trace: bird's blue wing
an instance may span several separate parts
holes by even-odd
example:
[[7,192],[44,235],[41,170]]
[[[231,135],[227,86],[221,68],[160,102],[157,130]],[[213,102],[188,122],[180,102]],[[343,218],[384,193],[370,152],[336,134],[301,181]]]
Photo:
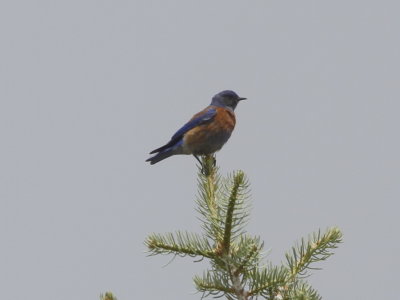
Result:
[[183,136],[185,133],[194,128],[213,119],[217,112],[215,108],[210,108],[200,115],[192,119],[183,126],[172,136],[171,141],[179,138]]
[[165,145],[150,152],[150,154],[156,153],[157,152],[166,151],[170,148],[177,144],[180,139],[182,138],[185,133],[192,129],[213,119],[217,112],[215,108],[209,108],[202,112],[197,114],[188,122],[183,126],[174,134],[169,142]]

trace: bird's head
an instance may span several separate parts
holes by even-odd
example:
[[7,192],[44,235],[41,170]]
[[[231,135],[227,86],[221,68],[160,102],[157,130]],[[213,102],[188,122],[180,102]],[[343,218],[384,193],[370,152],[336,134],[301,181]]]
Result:
[[213,105],[226,108],[230,108],[233,110],[235,109],[239,101],[244,100],[247,98],[240,97],[233,91],[229,90],[225,90],[215,95],[212,99],[211,105]]

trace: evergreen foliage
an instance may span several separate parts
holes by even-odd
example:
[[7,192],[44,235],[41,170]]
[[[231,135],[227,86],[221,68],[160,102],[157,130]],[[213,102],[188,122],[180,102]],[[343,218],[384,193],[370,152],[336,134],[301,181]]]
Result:
[[183,231],[164,234],[152,234],[146,238],[145,243],[151,255],[164,254],[169,254],[209,259],[211,265],[209,270],[205,271],[202,275],[194,277],[194,283],[198,291],[202,293],[204,297],[211,296],[242,300],[255,299],[304,300],[316,300],[321,298],[318,294],[305,280],[311,270],[316,270],[315,263],[325,260],[332,255],[334,250],[342,240],[342,234],[338,228],[330,228],[323,232],[319,231],[313,234],[307,239],[303,239],[286,254],[286,261],[279,266],[263,262],[263,244],[258,236],[250,236],[243,230],[249,217],[249,184],[245,174],[241,171],[234,172],[226,178],[219,176],[214,156],[204,156],[202,160],[202,166],[198,179],[199,192],[197,199],[197,210],[200,214],[204,236]]
[[117,300],[117,299],[111,292],[107,292],[103,295],[100,295],[100,300]]

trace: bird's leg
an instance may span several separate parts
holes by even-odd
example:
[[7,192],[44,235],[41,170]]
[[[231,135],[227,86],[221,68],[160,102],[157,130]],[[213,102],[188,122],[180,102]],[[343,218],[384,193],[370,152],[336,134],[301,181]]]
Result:
[[197,155],[193,154],[193,155],[200,164],[201,168],[201,171],[203,175],[205,171],[205,170],[204,166],[202,162]]
[[200,164],[201,166],[202,164],[202,162],[197,155],[193,154],[193,155]]

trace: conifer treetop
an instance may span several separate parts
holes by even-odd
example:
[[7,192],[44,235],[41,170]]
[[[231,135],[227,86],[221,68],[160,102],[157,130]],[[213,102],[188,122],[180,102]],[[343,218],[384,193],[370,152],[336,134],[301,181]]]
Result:
[[197,290],[202,293],[202,297],[212,296],[243,300],[258,299],[298,300],[303,299],[314,300],[321,299],[320,295],[305,280],[312,270],[319,269],[315,265],[333,255],[333,251],[342,241],[342,232],[336,227],[329,228],[323,232],[319,231],[310,235],[307,239],[301,239],[285,256],[287,260],[278,266],[264,260],[263,253],[264,244],[258,236],[252,236],[246,233],[245,226],[249,217],[249,183],[243,171],[236,171],[224,178],[219,175],[214,156],[203,156],[198,176],[198,195],[196,201],[196,210],[200,215],[201,225],[204,232],[202,235],[183,231],[173,233],[159,234],[154,233],[148,236],[145,242],[150,255],[167,254],[195,257],[197,260],[208,259],[210,263],[210,269],[194,277],[194,283]]

